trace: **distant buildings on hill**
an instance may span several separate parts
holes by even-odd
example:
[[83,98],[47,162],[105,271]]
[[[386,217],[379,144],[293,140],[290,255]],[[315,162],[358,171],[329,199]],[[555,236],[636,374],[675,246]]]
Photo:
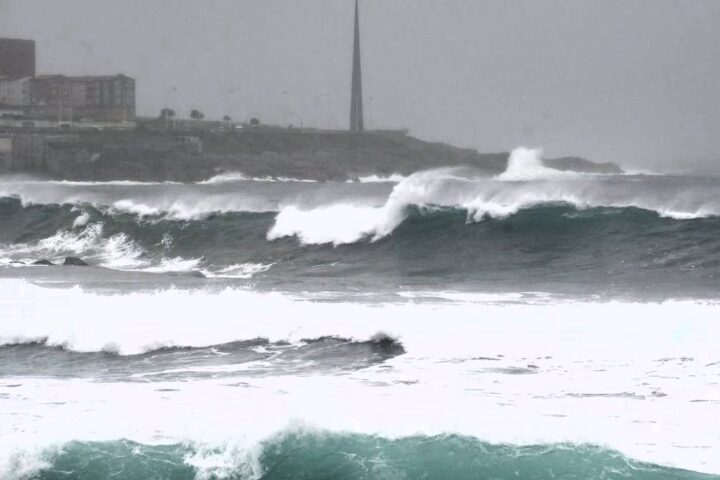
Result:
[[33,119],[55,120],[59,123],[84,121],[89,122],[123,122],[134,121],[136,113],[135,90],[135,80],[122,74],[94,76],[35,75],[35,42],[30,40],[6,39],[0,38],[0,116]]

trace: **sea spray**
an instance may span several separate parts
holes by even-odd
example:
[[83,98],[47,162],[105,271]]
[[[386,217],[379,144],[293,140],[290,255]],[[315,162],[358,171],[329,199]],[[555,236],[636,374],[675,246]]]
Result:
[[556,179],[577,177],[577,173],[566,171],[561,171],[551,168],[545,166],[542,161],[542,148],[531,149],[523,147],[518,147],[513,150],[510,155],[506,171],[499,175],[497,179],[503,181],[526,181]]

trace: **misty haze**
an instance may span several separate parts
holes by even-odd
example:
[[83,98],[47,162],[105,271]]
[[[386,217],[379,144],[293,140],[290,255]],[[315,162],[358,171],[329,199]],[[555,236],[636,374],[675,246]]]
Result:
[[[719,123],[720,43],[716,26],[720,5],[714,1],[497,1],[452,0],[448,1],[400,1],[368,1],[363,7],[366,108],[368,123],[379,128],[407,128],[418,138],[443,141],[488,152],[505,151],[519,145],[543,146],[551,156],[578,155],[596,161],[611,161],[630,166],[683,170],[697,165],[716,170],[720,140],[713,127]],[[79,75],[122,72],[138,79],[138,113],[153,116],[169,103],[184,113],[195,107],[217,119],[226,114],[243,120],[257,115],[271,123],[336,128],[345,127],[349,97],[347,63],[352,39],[347,30],[353,11],[344,2],[325,0],[302,2],[275,0],[194,2],[184,1],[2,0],[0,30],[4,36],[36,39],[39,73],[65,72]]]

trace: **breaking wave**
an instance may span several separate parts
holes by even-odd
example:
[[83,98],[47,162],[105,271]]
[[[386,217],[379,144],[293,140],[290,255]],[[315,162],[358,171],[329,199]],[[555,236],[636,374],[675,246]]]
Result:
[[672,176],[593,175],[561,172],[543,167],[538,150],[516,149],[506,172],[497,177],[474,176],[458,169],[440,169],[413,174],[394,185],[382,183],[316,184],[310,189],[302,183],[258,182],[245,185],[163,186],[144,188],[131,197],[118,186],[40,190],[0,185],[0,222],[0,265],[26,265],[42,259],[58,262],[68,255],[79,256],[93,265],[122,270],[142,270],[155,273],[192,273],[219,280],[251,280],[273,288],[318,281],[344,288],[357,281],[361,284],[431,286],[439,282],[487,287],[533,289],[542,284],[631,292],[638,289],[673,288],[681,294],[711,291],[720,273],[720,194],[716,179]]
[[259,177],[249,177],[240,172],[224,172],[226,173],[219,174],[205,181],[198,182],[199,185],[213,185],[226,183],[243,182],[291,182],[312,183],[316,183],[317,180],[286,177],[275,177],[271,176]]
[[[18,197],[24,205],[88,205],[99,210],[104,209],[146,217],[161,217],[184,220],[194,220],[219,213],[268,212],[292,212],[281,217],[306,214],[309,220],[333,209],[340,215],[347,213],[351,217],[333,218],[330,226],[345,228],[341,223],[352,223],[353,215],[360,215],[358,231],[372,230],[375,237],[382,237],[401,221],[404,209],[415,207],[437,207],[465,210],[473,221],[511,216],[521,210],[545,205],[563,203],[579,209],[607,207],[644,209],[669,218],[682,219],[711,217],[720,214],[720,195],[714,179],[656,175],[595,175],[556,170],[543,165],[540,150],[519,148],[512,151],[506,172],[494,177],[473,176],[467,169],[445,168],[421,172],[405,177],[394,175],[387,177],[361,177],[361,183],[396,183],[385,198],[342,195],[340,189],[319,183],[321,190],[326,187],[327,194],[323,196],[313,193],[304,195],[290,191],[285,195],[278,190],[264,191],[251,188],[242,190],[188,191],[186,186],[169,184],[157,195],[149,195],[146,188],[135,198],[104,198],[95,191],[69,190],[41,192],[16,185],[0,184],[0,198]],[[207,186],[247,179],[242,173],[225,173],[206,182]],[[297,182],[297,179],[269,179],[275,181]],[[375,226],[368,226],[368,217],[374,217]],[[305,197],[319,197],[312,200],[296,201]],[[277,236],[285,229],[278,227]]]
[[290,206],[277,213],[230,212],[189,220],[68,205],[22,205],[18,199],[0,199],[0,219],[6,227],[0,233],[0,265],[23,266],[45,259],[58,264],[67,256],[79,256],[91,265],[120,270],[134,270],[155,273],[187,273],[219,280],[248,281],[274,288],[319,282],[332,289],[363,285],[377,289],[401,285],[433,287],[436,283],[531,290],[546,289],[556,285],[591,291],[638,293],[668,289],[675,295],[702,295],[713,292],[720,273],[720,217],[677,219],[634,207],[577,207],[568,203],[550,203],[520,209],[505,216],[495,208],[494,216],[462,208],[411,205],[397,198],[383,207],[362,207],[350,204],[305,210]]
[[[479,349],[526,357],[550,355],[559,358],[576,355],[582,357],[601,352],[603,357],[631,358],[648,355],[652,358],[691,356],[706,363],[718,361],[710,345],[720,337],[720,325],[714,322],[717,306],[714,302],[670,301],[661,303],[595,302],[559,302],[551,297],[546,301],[518,303],[513,295],[487,295],[460,301],[455,297],[449,302],[434,294],[424,293],[425,301],[402,298],[376,305],[339,301],[324,302],[296,295],[228,288],[219,292],[168,290],[111,295],[88,292],[79,287],[67,289],[49,289],[12,279],[0,279],[0,292],[7,307],[0,328],[0,345],[39,344],[80,352],[115,352],[122,355],[135,355],[169,347],[205,347],[261,338],[273,343],[284,342],[298,344],[310,339],[333,337],[362,342],[380,338],[396,338],[412,355],[446,358],[477,354]],[[617,337],[632,338],[643,337],[632,350],[611,352],[608,348]],[[555,330],[576,333],[571,342],[566,338],[556,338]],[[628,317],[652,319],[652,329],[647,322],[625,322]],[[513,332],[523,330],[525,339],[520,344]],[[683,338],[675,339],[675,330],[683,329]],[[442,327],[437,322],[439,314],[443,317]],[[197,328],[201,318],[203,328]]]
[[127,441],[84,442],[74,441],[52,449],[12,457],[13,467],[6,470],[8,480],[35,478],[42,480],[68,479],[67,472],[73,472],[75,478],[112,478],[120,480],[155,478],[178,480],[208,479],[265,480],[296,478],[340,478],[348,480],[379,478],[422,478],[430,480],[457,480],[471,478],[512,478],[547,480],[558,478],[577,479],[603,478],[609,480],[630,478],[644,480],[710,480],[716,476],[634,461],[614,451],[590,445],[555,444],[522,446],[486,443],[474,438],[459,435],[419,436],[391,439],[377,436],[317,431],[305,428],[289,428],[251,446],[230,444],[214,446],[194,443],[161,445],[148,445]]
[[562,171],[544,166],[542,162],[542,149],[532,149],[520,147],[513,150],[508,160],[508,165],[506,171],[499,175],[497,179],[503,181],[521,181],[544,180],[570,178],[577,177],[579,174],[569,171]]
[[[695,473],[638,463],[616,453],[583,444],[596,443],[642,461],[718,473],[720,462],[705,446],[717,441],[717,343],[720,338],[716,302],[668,301],[661,303],[548,301],[520,302],[510,294],[449,301],[413,298],[365,304],[343,297],[328,301],[294,295],[228,288],[219,292],[167,290],[110,295],[73,289],[42,288],[20,280],[0,280],[4,319],[0,324],[0,396],[13,404],[17,416],[0,416],[0,427],[11,433],[0,439],[0,472],[26,472],[25,478],[54,478],[68,471],[84,471],[86,478],[104,478],[106,470],[142,479],[148,468],[185,468],[174,474],[198,478],[242,478],[243,459],[261,459],[252,478],[292,477],[281,465],[312,477],[332,466],[351,478],[362,468],[393,468],[376,472],[445,477],[432,468],[451,456],[453,464],[467,462],[457,478],[474,468],[506,468],[548,476],[562,465],[569,478],[648,472],[685,478]],[[277,462],[264,460],[266,452],[276,452],[278,438],[282,446]],[[297,421],[321,430],[287,428]],[[144,464],[132,452],[145,449]],[[620,345],[617,338],[633,338]]]
[[366,238],[377,240],[391,234],[415,208],[431,211],[440,209],[461,210],[466,212],[468,222],[479,222],[489,218],[502,219],[524,210],[561,204],[580,210],[599,208],[640,209],[655,213],[660,216],[679,220],[712,217],[720,214],[720,193],[713,184],[702,185],[694,191],[682,190],[682,182],[674,185],[672,179],[665,178],[653,185],[638,185],[632,180],[613,175],[603,179],[597,176],[557,170],[543,166],[540,150],[518,148],[512,152],[506,172],[493,179],[458,176],[457,169],[442,169],[417,173],[397,183],[383,206],[340,204],[305,209],[289,206],[282,209],[268,238],[272,239],[287,236],[295,236],[302,242],[308,244],[328,243],[337,244],[353,243]]
[[[0,399],[10,413],[0,416],[0,477],[14,480],[76,478],[268,479],[279,478],[644,478],[708,480],[720,472],[720,460],[712,448],[718,441],[718,280],[720,276],[720,197],[716,179],[663,176],[565,174],[545,169],[536,150],[517,149],[505,173],[492,178],[454,169],[438,169],[387,182],[382,177],[341,184],[222,177],[200,185],[99,183],[0,184]],[[79,256],[96,268],[29,266],[41,258],[59,264],[67,255]]]

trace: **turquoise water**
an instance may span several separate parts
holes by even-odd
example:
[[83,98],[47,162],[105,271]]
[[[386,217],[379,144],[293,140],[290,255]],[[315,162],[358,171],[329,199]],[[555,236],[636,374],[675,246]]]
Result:
[[613,451],[587,445],[512,446],[487,444],[471,438],[459,436],[414,437],[392,440],[363,435],[320,433],[295,433],[289,432],[264,442],[261,452],[252,455],[238,451],[224,466],[204,470],[191,464],[202,464],[202,457],[220,453],[212,450],[199,451],[188,445],[148,446],[125,441],[100,443],[71,443],[49,458],[50,465],[34,477],[39,480],[59,480],[64,479],[89,480],[108,478],[123,480],[146,479],[189,480],[197,478],[250,479],[344,480],[407,479],[447,480],[464,479],[519,479],[529,480],[572,479],[585,480],[589,479],[708,480],[718,477],[632,461]]

